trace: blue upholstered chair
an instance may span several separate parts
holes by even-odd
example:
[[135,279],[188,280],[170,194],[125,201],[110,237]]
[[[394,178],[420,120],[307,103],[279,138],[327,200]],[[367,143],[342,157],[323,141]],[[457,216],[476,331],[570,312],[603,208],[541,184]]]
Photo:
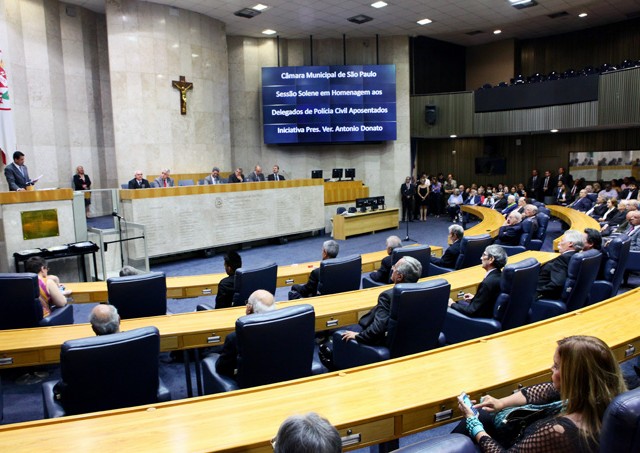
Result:
[[43,312],[39,297],[38,275],[31,273],[2,273],[0,277],[0,314],[0,330],[74,324],[73,308],[70,304],[60,308],[54,308],[49,316],[43,318]]
[[415,283],[402,283],[394,286],[388,325],[386,346],[372,346],[361,344],[354,340],[346,342],[342,340],[342,331],[333,332],[333,359],[336,369],[344,369],[394,358],[429,350],[441,346],[441,331],[445,319],[450,291],[450,285],[444,278],[430,281]]
[[469,436],[461,434],[454,433],[451,434],[435,437],[410,445],[394,450],[397,453],[477,453],[479,450]]
[[242,316],[236,322],[236,337],[238,354],[237,373],[234,378],[218,373],[215,365],[220,354],[212,354],[203,360],[204,394],[217,393],[263,385],[304,377],[312,375],[316,349],[315,344],[315,313],[312,305],[303,304],[275,310],[265,313]]
[[520,237],[518,245],[514,246],[505,245],[501,245],[509,257],[510,256],[523,252],[529,249],[531,240],[532,239],[531,232],[531,222],[523,221],[521,224],[523,231]]
[[603,249],[603,261],[601,267],[603,271],[603,280],[596,280],[592,286],[588,303],[593,304],[607,299],[616,295],[622,282],[629,257],[631,240],[625,235],[621,235],[612,239]]
[[479,265],[481,256],[487,246],[491,244],[493,240],[490,235],[486,234],[473,236],[466,236],[462,238],[461,243],[460,255],[459,255],[454,269],[450,269],[434,265],[435,264],[430,263],[429,275],[438,275],[449,272],[474,266]]
[[321,261],[320,266],[318,289],[318,295],[324,295],[333,294],[360,289],[360,281],[362,273],[362,261],[360,255],[353,255],[342,258],[338,258],[328,259]]
[[549,215],[539,211],[536,215],[536,219],[538,224],[538,228],[535,234],[531,238],[529,245],[529,250],[540,251],[543,244],[546,238],[546,236],[548,225],[550,219]]
[[[429,276],[431,251],[431,247],[427,245],[422,245],[420,246],[400,247],[392,251],[392,264],[395,264],[401,257],[410,256],[418,260],[422,266],[422,273],[420,278],[424,278]],[[389,284],[389,282],[377,282],[372,280],[368,275],[362,278],[362,288],[369,288]]]
[[107,279],[108,300],[110,304],[116,307],[121,318],[125,319],[165,315],[167,311],[167,304],[166,297],[167,293],[166,284],[166,278],[164,272],[152,272],[143,274],[121,277],[115,277]]
[[603,422],[600,434],[600,452],[605,453],[634,453],[640,451],[640,387],[617,396],[609,405],[603,417]]
[[52,381],[43,383],[44,418],[54,418],[68,415],[107,410],[166,401],[171,399],[170,391],[160,381],[158,370],[158,358],[160,350],[160,337],[157,327],[145,327],[125,332],[67,341],[62,345],[60,355],[61,377],[60,382]]
[[501,279],[501,292],[496,301],[492,318],[476,318],[470,317],[449,307],[443,330],[448,345],[476,338],[521,326],[527,324],[529,311],[536,296],[536,288],[540,266],[537,260],[533,258],[529,258],[520,262],[508,265],[503,269]]
[[572,256],[569,264],[567,277],[560,300],[540,299],[534,301],[530,313],[530,322],[535,322],[579,309],[588,304],[589,298],[589,293],[599,270],[602,254],[597,250],[592,249],[587,251],[577,253]]
[[271,263],[261,267],[249,269],[242,267],[236,270],[235,277],[235,293],[234,291],[232,306],[240,306],[245,304],[251,294],[258,289],[263,289],[275,295],[277,280],[277,263]]
[[184,179],[178,181],[178,186],[192,186],[195,184],[193,179]]

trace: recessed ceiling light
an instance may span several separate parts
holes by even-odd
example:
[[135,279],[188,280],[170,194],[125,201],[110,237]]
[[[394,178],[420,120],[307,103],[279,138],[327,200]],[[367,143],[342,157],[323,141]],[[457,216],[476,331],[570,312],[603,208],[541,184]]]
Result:
[[584,13],[580,13],[578,16],[578,17],[583,18],[588,16],[588,14],[583,12]]
[[262,34],[268,35],[272,35],[278,33],[274,30],[270,29],[266,29],[262,31]]
[[384,7],[388,5],[386,2],[382,1],[378,1],[370,5],[375,8],[380,8]]
[[497,35],[502,33],[503,32],[499,29],[496,30],[495,31],[494,29],[493,34]]
[[419,20],[416,22],[420,25],[425,25],[433,22],[429,19],[428,18],[424,18],[424,19]]
[[558,129],[551,129],[550,132],[553,133],[557,133],[558,131]]
[[456,134],[452,134],[451,136],[450,134],[450,138],[457,138],[457,135]]
[[251,8],[257,11],[262,11],[268,8],[268,6],[259,3],[257,4]]

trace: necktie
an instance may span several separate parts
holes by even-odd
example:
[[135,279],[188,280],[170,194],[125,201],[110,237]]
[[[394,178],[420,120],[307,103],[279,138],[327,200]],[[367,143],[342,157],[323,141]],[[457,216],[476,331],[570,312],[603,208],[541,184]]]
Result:
[[543,188],[546,192],[548,185],[549,177],[546,177],[545,179],[544,188]]
[[167,187],[167,181],[165,178],[164,183],[164,187]]

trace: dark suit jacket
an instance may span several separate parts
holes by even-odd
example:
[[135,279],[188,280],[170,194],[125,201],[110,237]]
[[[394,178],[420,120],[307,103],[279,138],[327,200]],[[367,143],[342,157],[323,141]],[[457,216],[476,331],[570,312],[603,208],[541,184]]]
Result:
[[430,257],[430,262],[438,266],[452,269],[455,268],[456,263],[460,253],[461,245],[461,240],[458,240],[449,247],[447,249],[444,253],[442,257]]
[[542,195],[542,189],[544,181],[544,176],[537,175],[535,181],[533,175],[529,180],[527,187],[529,197],[539,199]]
[[379,269],[370,273],[369,276],[373,281],[388,284],[391,274],[392,260],[392,256],[390,255],[382,259],[381,265]]
[[140,184],[138,184],[137,180],[134,178],[128,182],[128,189],[134,189],[149,188],[151,187],[149,181],[143,178]]
[[298,293],[302,297],[312,297],[317,295],[319,280],[320,268],[316,268],[311,271],[307,283],[303,284],[296,284],[292,286],[291,292]]
[[568,265],[572,256],[577,252],[574,251],[568,251],[551,261],[542,266],[539,275],[537,289],[537,298],[547,298],[557,300],[561,298],[562,293],[567,275]]
[[492,318],[495,303],[500,293],[501,270],[494,269],[486,275],[482,282],[479,284],[477,292],[470,303],[462,302],[456,302],[450,307],[471,317]]
[[386,342],[386,337],[393,289],[389,289],[379,294],[377,305],[360,319],[358,324],[362,327],[362,331],[356,335],[356,340],[360,343],[371,345],[384,345]]
[[[243,182],[243,179],[239,179],[234,173],[229,176],[228,181],[230,183],[239,183]],[[241,177],[244,178],[244,176]]]
[[508,203],[507,199],[508,198],[504,197],[503,198],[496,202],[493,207],[494,210],[501,211],[507,207]]
[[410,200],[415,195],[416,191],[415,184],[410,184],[408,188],[406,184],[407,183],[403,183],[400,188],[401,194],[403,198],[403,201]]
[[573,204],[572,202],[571,208],[583,212],[587,212],[592,207],[593,203],[588,197],[578,198]]
[[226,337],[222,350],[215,364],[217,372],[230,377],[234,377],[236,366],[237,368],[237,354],[238,356],[236,331],[229,333]]
[[628,188],[625,188],[621,193],[618,199],[619,200],[626,200],[630,192],[631,194],[631,195],[630,199],[637,199],[638,195],[638,189],[636,189],[632,191]]
[[[86,190],[82,187],[83,183],[78,174],[74,174],[76,175],[73,175],[73,180],[74,190],[78,191],[82,190]],[[85,179],[84,184],[86,184],[87,188],[87,190],[90,189],[91,183],[89,176],[85,174],[84,177]]]
[[[270,174],[267,176],[267,180],[270,181],[275,181],[275,176],[274,174]],[[278,180],[285,180],[285,177],[279,174],[278,175]]]
[[557,186],[557,178],[556,178],[552,175],[550,175],[549,180],[547,184],[547,188],[545,191],[544,188],[546,176],[543,175],[540,187],[542,192],[544,196],[552,196],[554,193],[554,191]]
[[523,232],[521,223],[514,225],[504,225],[499,228],[499,233],[498,237],[495,242],[495,244],[513,246],[519,245],[520,238]]
[[25,166],[22,167],[24,171],[24,176],[14,162],[12,162],[5,167],[4,172],[10,191],[16,191],[20,188],[21,189],[25,189],[29,180],[30,180],[27,167]]
[[554,185],[557,186],[557,181],[562,181],[568,191],[573,185],[573,179],[571,175],[567,173],[563,173],[562,175],[557,175],[555,176]]
[[235,289],[235,275],[231,275],[224,278],[219,282],[218,287],[218,292],[216,296],[216,301],[215,308],[227,308],[232,306],[233,297]]

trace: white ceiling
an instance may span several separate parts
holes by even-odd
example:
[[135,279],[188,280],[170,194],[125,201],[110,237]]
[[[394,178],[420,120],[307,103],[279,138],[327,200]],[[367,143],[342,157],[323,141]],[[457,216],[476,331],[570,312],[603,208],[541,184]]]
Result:
[[[524,39],[563,33],[621,21],[640,14],[640,0],[537,0],[539,5],[519,11],[510,6],[507,0],[387,0],[388,6],[377,10],[369,5],[376,0],[157,0],[153,2],[202,13],[226,23],[227,34],[254,37],[266,37],[261,32],[265,29],[274,29],[281,38],[308,38],[311,34],[314,39],[352,37],[371,37],[377,34],[384,36],[395,35],[426,36],[466,46],[475,45],[512,38]],[[232,15],[235,11],[258,4],[262,3],[270,7],[256,17],[248,19]],[[104,0],[67,0],[65,2],[85,7],[96,12],[104,12]],[[369,15],[374,20],[360,25],[347,22],[347,18],[360,14]],[[547,15],[567,11],[569,16],[552,19]],[[421,26],[415,22],[425,17],[434,21],[430,24]],[[465,34],[477,30],[484,32],[473,36]],[[584,12],[588,13],[587,18],[579,18],[578,14]],[[492,33],[497,28],[503,32],[497,36]]]

